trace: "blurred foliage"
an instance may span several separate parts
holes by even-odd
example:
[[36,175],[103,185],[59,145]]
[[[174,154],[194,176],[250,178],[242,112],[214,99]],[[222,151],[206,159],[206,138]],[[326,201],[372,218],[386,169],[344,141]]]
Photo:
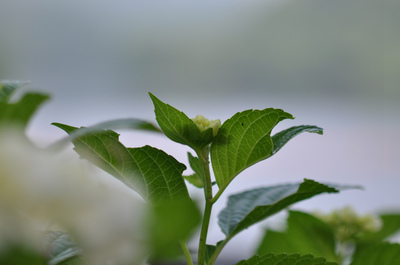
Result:
[[296,211],[290,211],[287,223],[287,229],[284,231],[276,231],[268,229],[257,250],[257,255],[264,255],[271,252],[288,253],[311,254],[324,257],[329,261],[333,261],[339,264],[369,264],[370,259],[383,265],[394,265],[399,264],[400,260],[398,253],[400,246],[399,244],[386,242],[390,237],[400,231],[400,214],[394,213],[377,216],[369,215],[360,216],[351,207],[346,207],[328,214],[322,214],[320,213],[312,214]]

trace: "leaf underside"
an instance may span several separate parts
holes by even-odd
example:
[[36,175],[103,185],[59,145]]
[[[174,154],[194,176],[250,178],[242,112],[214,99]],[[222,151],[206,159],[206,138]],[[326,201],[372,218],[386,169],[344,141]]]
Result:
[[70,133],[69,136],[57,142],[54,146],[60,146],[76,139],[80,137],[98,132],[101,132],[105,130],[128,129],[143,130],[152,132],[156,132],[161,133],[160,129],[153,124],[149,122],[137,119],[128,118],[126,119],[119,119],[102,122],[92,126],[88,127],[82,127]]
[[283,146],[293,138],[298,135],[304,132],[315,133],[322,135],[323,133],[323,129],[319,127],[311,125],[301,125],[299,126],[295,126],[279,132],[272,136],[272,141],[274,146],[273,149],[273,154],[277,153]]
[[15,91],[16,90],[28,84],[29,84],[29,82],[21,81],[14,81],[0,80],[0,102],[7,102]]
[[224,234],[231,237],[252,225],[282,210],[295,203],[312,197],[322,193],[335,193],[341,190],[352,188],[358,188],[355,186],[344,186],[336,185],[332,187],[317,182],[312,180],[305,179],[302,183],[282,185],[256,189],[240,193],[235,195],[231,195],[228,199],[227,207],[222,210],[218,216],[219,221],[218,222],[221,229]]
[[[72,141],[75,147],[75,151],[83,158],[88,160],[112,175],[140,194],[146,200],[152,203],[156,203],[164,201],[172,201],[184,199],[189,199],[187,188],[182,176],[182,172],[186,169],[186,166],[180,163],[174,158],[161,150],[148,146],[137,148],[127,148],[118,140],[119,135],[113,131],[108,130],[79,137]],[[57,123],[52,124],[64,130],[69,134],[73,132],[79,128]]]
[[79,256],[82,254],[82,250],[73,242],[68,234],[64,232],[58,231],[50,231],[46,233],[45,238],[48,251],[47,256],[48,254],[48,265],[52,265],[61,264],[66,261]]

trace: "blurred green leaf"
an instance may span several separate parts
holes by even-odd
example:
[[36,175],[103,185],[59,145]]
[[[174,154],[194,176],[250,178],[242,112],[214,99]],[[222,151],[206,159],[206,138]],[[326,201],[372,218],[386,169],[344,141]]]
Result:
[[212,127],[202,132],[201,133],[199,129],[195,123],[182,112],[173,107],[169,105],[164,103],[156,97],[153,94],[149,93],[154,105],[155,109],[156,120],[163,131],[167,137],[174,141],[182,144],[187,145],[197,151],[208,145],[212,141],[213,137],[213,132]]
[[29,84],[29,82],[19,81],[14,81],[0,80],[0,102],[8,102],[14,91],[28,84]]
[[[148,146],[137,148],[126,148],[118,139],[120,135],[110,130],[108,130],[79,137],[72,141],[75,147],[75,151],[83,158],[88,160],[112,175],[140,194],[146,200],[152,203],[157,203],[166,201],[172,201],[189,200],[189,196],[187,188],[181,173],[186,169],[186,166],[180,163],[174,158],[161,150]],[[57,123],[52,124],[64,130],[69,134],[77,130],[75,127]]]
[[380,216],[381,222],[382,220],[382,225],[380,230],[374,233],[370,233],[363,235],[360,239],[359,245],[363,244],[375,243],[383,240],[393,235],[399,231],[400,231],[400,214],[396,213],[391,213],[393,214],[384,214]]
[[295,211],[289,211],[289,216],[287,222],[287,230],[282,232],[267,230],[257,250],[257,255],[263,255],[269,253],[287,253],[310,254],[323,257],[330,261],[339,262],[340,258],[336,254],[336,243],[335,236],[329,225],[312,215],[303,212]]
[[295,126],[282,131],[272,136],[272,140],[274,148],[273,149],[273,154],[277,153],[283,146],[293,138],[298,135],[304,132],[308,132],[312,133],[323,134],[323,129],[319,127],[310,125],[302,125],[300,126]]
[[88,265],[88,263],[81,257],[74,257],[70,259],[69,259],[57,264],[58,265]]
[[225,189],[228,184],[241,172],[252,165],[271,156],[274,149],[273,142],[270,135],[273,128],[281,121],[285,119],[293,119],[292,115],[280,109],[275,109],[269,108],[262,110],[249,110],[238,113],[223,123],[213,141],[211,148],[211,157],[212,165],[217,183],[220,189]]
[[[231,195],[228,199],[227,207],[222,210],[218,216],[221,229],[224,234],[231,237],[252,225],[282,210],[295,203],[312,197],[322,193],[337,193],[341,186],[331,187],[311,180],[305,179],[303,183],[282,185],[256,189],[240,193],[235,195]],[[343,186],[343,189],[348,188],[348,186]]]
[[0,254],[0,264],[9,265],[44,265],[46,264],[44,258],[41,254],[36,251],[20,246],[6,245],[8,246],[2,246],[2,248]]
[[118,119],[104,122],[88,127],[82,127],[76,130],[69,134],[69,136],[55,143],[53,146],[54,147],[60,146],[85,135],[103,131],[105,130],[128,129],[143,130],[153,132],[161,132],[159,128],[158,128],[153,124],[149,122],[137,119]]
[[351,265],[398,265],[400,264],[400,244],[381,243],[379,244],[372,245],[355,253],[352,260]]
[[48,265],[67,264],[71,263],[63,263],[71,259],[77,257],[82,254],[82,250],[73,242],[68,234],[64,232],[58,231],[51,231],[46,233],[45,238],[45,244],[47,251]]
[[182,252],[179,245],[178,241],[185,241],[199,224],[201,219],[201,215],[199,210],[195,203],[191,201],[173,202],[164,201],[158,204],[153,207],[147,227],[150,232],[151,248],[152,248],[151,259],[157,260],[179,256]]
[[24,129],[27,125],[29,121],[42,103],[49,99],[48,95],[40,93],[34,93],[32,92],[24,94],[21,99],[13,103],[9,103],[9,100],[15,90],[21,87],[27,83],[24,82],[5,82],[0,84],[0,125],[7,126],[18,126]]
[[239,265],[337,265],[337,263],[332,262],[328,262],[323,258],[316,258],[312,255],[304,255],[294,254],[290,255],[284,254],[275,254],[272,253],[261,256],[254,256],[247,260],[243,260],[236,264]]

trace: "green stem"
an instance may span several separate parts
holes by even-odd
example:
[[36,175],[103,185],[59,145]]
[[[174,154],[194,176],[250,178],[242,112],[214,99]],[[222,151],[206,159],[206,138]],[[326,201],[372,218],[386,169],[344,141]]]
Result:
[[215,262],[220,253],[225,246],[229,241],[232,238],[228,237],[223,241],[222,240],[221,244],[218,244],[215,251],[214,252],[209,261],[207,264],[208,265],[213,265]]
[[206,201],[206,205],[205,207],[202,225],[200,237],[199,241],[198,254],[198,265],[203,265],[205,262],[205,258],[206,242],[208,230],[210,219],[211,214],[212,206],[208,201]]
[[213,199],[212,190],[212,185],[208,158],[209,150],[207,146],[200,151],[201,152],[196,152],[203,166],[205,173],[204,187],[205,197],[205,206],[203,218],[201,231],[200,235],[198,251],[198,265],[203,265],[205,262],[205,258],[206,242],[207,236],[210,220],[212,209],[213,204],[212,199]]
[[179,242],[184,254],[187,264],[188,265],[193,265],[193,263],[191,255],[189,250],[185,242],[183,241],[181,241]]
[[214,204],[219,198],[222,194],[225,189],[226,188],[221,187],[212,199],[211,202],[212,203]]

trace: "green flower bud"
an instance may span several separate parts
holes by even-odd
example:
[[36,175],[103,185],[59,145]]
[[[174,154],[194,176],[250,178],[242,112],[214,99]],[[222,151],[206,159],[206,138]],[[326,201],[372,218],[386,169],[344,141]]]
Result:
[[377,231],[380,227],[379,219],[371,215],[359,216],[353,209],[349,207],[345,207],[345,208],[334,211],[330,214],[323,215],[325,214],[316,213],[316,216],[325,221],[328,225],[332,227],[337,238],[340,242],[344,242],[354,240],[360,237],[363,233],[373,232]]
[[219,119],[215,120],[211,120],[211,121],[207,119],[203,116],[202,115],[198,115],[194,118],[192,118],[192,120],[197,126],[201,132],[202,132],[208,129],[208,128],[212,128],[213,130],[213,136],[215,137],[217,135],[218,131],[221,126],[221,122]]

